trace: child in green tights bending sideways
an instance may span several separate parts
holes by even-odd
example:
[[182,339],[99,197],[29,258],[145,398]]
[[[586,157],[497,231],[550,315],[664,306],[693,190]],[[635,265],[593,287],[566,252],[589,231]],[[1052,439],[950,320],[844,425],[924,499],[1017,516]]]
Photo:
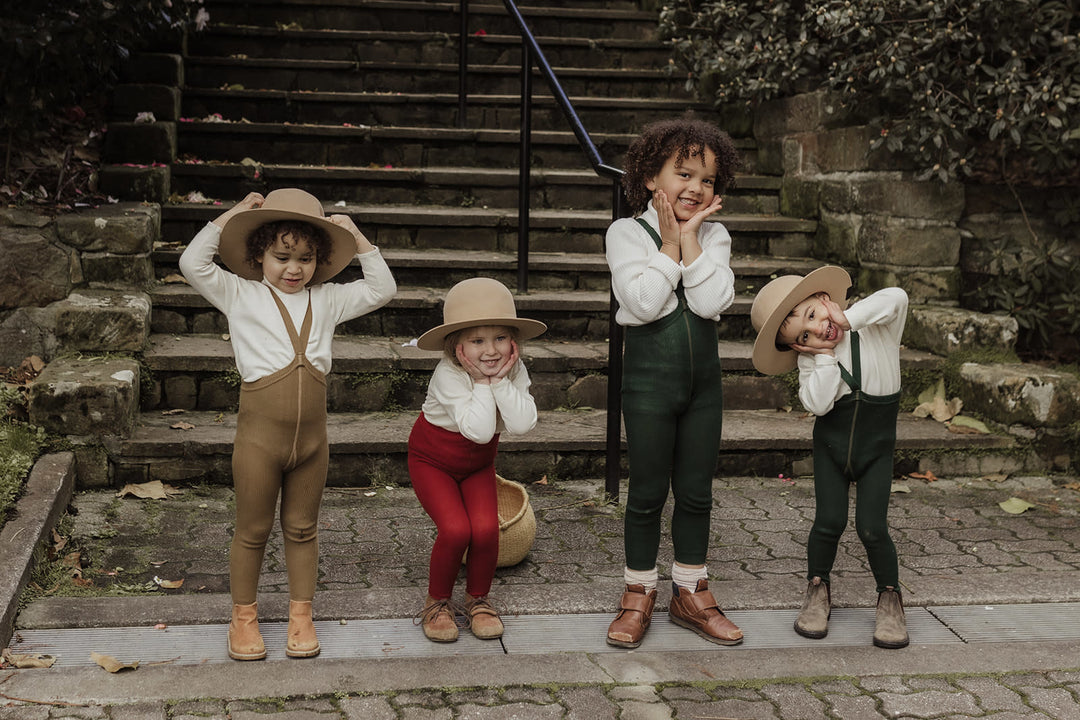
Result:
[[906,647],[909,641],[899,584],[897,553],[887,527],[887,513],[891,490],[900,386],[899,347],[907,315],[908,295],[898,287],[884,288],[846,308],[846,294],[851,282],[849,274],[840,267],[824,266],[804,276],[788,275],[774,279],[757,294],[750,315],[757,334],[752,361],[759,371],[769,376],[799,368],[799,401],[817,417],[813,431],[815,518],[808,540],[808,588],[793,629],[802,636],[817,639],[826,637],[831,605],[830,576],[841,536],[847,525],[849,485],[854,484],[856,493],[856,531],[866,550],[878,590],[874,646],[892,649]]

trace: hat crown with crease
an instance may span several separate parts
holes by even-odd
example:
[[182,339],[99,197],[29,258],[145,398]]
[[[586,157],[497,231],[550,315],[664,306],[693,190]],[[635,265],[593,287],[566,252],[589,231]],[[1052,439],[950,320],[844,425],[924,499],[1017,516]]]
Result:
[[447,292],[443,306],[443,324],[424,333],[417,341],[417,347],[426,350],[441,350],[446,337],[452,333],[465,328],[483,326],[503,326],[516,328],[519,332],[519,338],[524,340],[536,337],[546,331],[546,325],[539,321],[518,317],[513,295],[504,284],[492,278],[478,277],[459,282]]
[[325,281],[337,274],[349,264],[356,253],[356,241],[351,232],[326,218],[321,201],[313,195],[298,188],[282,188],[267,193],[261,206],[240,212],[229,219],[221,232],[219,255],[223,263],[238,276],[253,280],[261,280],[263,276],[261,265],[252,265],[247,259],[247,240],[251,233],[260,226],[274,221],[295,221],[306,222],[324,231],[331,241],[331,252],[329,258],[318,263],[309,285]]
[[846,294],[851,285],[850,276],[844,269],[836,266],[825,266],[812,271],[805,276],[787,275],[773,279],[758,292],[751,309],[751,322],[758,334],[753,347],[752,361],[756,369],[766,375],[774,375],[786,372],[797,366],[797,353],[790,349],[780,350],[776,345],[778,330],[794,307],[816,293],[825,292],[842,310],[846,308]]

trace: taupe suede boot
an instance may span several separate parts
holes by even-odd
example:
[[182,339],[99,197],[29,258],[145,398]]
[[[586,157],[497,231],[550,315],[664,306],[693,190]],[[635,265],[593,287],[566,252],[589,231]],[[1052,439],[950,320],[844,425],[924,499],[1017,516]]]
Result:
[[259,630],[257,616],[257,602],[245,605],[237,604],[232,605],[232,615],[228,630],[228,654],[230,658],[243,661],[264,659],[267,655],[263,639]]
[[319,654],[321,647],[316,635],[312,617],[312,606],[311,601],[290,601],[289,620],[288,625],[286,655],[295,658],[302,658],[313,657]]
[[889,588],[879,594],[876,615],[876,624],[873,642],[875,646],[888,649],[897,649],[905,647],[909,644],[909,638],[906,627],[906,619],[901,595],[898,590]]
[[794,629],[799,635],[813,639],[820,639],[826,637],[828,630],[827,625],[831,612],[831,595],[829,585],[823,582],[819,577],[815,577],[808,585],[802,607],[794,625]]

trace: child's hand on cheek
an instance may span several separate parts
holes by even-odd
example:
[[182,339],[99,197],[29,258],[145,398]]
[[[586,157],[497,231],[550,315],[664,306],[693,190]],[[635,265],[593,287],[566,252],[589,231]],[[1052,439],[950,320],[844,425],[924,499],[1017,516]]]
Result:
[[455,354],[461,366],[469,375],[475,383],[482,384],[490,384],[490,379],[473,363],[466,357],[463,351],[463,345],[459,343],[455,349]]
[[223,228],[228,221],[230,219],[238,213],[260,207],[264,201],[264,196],[257,192],[252,192],[234,206],[211,221],[216,225]]
[[661,250],[676,262],[681,262],[681,245],[680,240],[681,230],[672,205],[665,192],[658,189],[653,192],[654,207],[657,212],[659,228],[662,244]]
[[372,251],[375,248],[357,227],[350,216],[342,214],[334,214],[327,218],[330,222],[347,230],[352,234],[356,241],[357,253],[361,254]]
[[846,332],[851,330],[850,322],[848,321],[844,312],[836,302],[833,302],[827,293],[823,293],[821,297],[822,302],[829,316],[829,320]]
[[511,340],[511,346],[512,350],[503,364],[495,374],[492,379],[496,381],[500,381],[508,375],[516,364],[519,358],[519,351],[517,343]]

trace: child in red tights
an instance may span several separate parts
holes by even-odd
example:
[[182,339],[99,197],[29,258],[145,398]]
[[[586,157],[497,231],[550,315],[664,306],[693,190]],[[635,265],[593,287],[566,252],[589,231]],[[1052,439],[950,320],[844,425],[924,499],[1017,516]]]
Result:
[[428,596],[419,616],[426,638],[436,642],[453,642],[459,636],[451,594],[466,550],[466,612],[473,635],[486,640],[501,637],[504,626],[488,599],[498,556],[499,524],[494,463],[500,431],[521,434],[533,429],[538,418],[535,403],[528,391],[531,382],[519,352],[519,341],[536,337],[547,329],[542,322],[517,317],[512,293],[500,282],[490,278],[473,278],[454,285],[444,300],[444,323],[420,336],[417,345],[423,350],[442,350],[444,354],[432,375],[422,409],[408,440],[408,464],[412,486],[422,506],[436,524],[437,534],[430,558]]

